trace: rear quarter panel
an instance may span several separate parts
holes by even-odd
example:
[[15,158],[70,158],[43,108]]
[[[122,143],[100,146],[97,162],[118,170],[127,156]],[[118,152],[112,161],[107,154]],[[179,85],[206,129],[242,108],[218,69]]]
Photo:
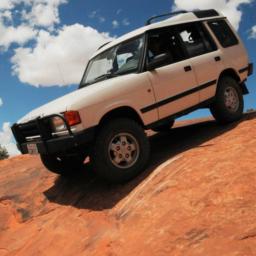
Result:
[[228,69],[234,69],[242,81],[246,79],[247,77],[247,73],[245,72],[240,74],[239,71],[240,70],[248,66],[249,62],[249,59],[247,51],[244,45],[242,40],[235,29],[234,28],[226,18],[225,20],[237,38],[239,42],[238,44],[233,46],[224,48],[219,42],[218,40],[207,24],[206,25],[213,38],[219,49],[221,54],[222,62],[223,66],[223,70]]

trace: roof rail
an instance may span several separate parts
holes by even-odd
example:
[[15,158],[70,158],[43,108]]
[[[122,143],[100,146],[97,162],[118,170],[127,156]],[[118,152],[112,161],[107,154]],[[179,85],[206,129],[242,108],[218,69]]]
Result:
[[148,25],[152,24],[152,21],[158,18],[160,18],[168,16],[173,16],[175,15],[187,13],[187,11],[183,10],[184,11],[179,11],[170,13],[162,14],[163,15],[154,16],[147,20],[146,25]]
[[97,50],[99,50],[108,44],[112,42],[110,41],[108,42],[107,42],[100,46]]

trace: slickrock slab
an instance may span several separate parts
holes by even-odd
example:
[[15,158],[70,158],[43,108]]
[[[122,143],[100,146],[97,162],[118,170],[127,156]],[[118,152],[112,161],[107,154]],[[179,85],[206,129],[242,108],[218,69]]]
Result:
[[21,156],[0,162],[0,255],[24,255],[28,256],[41,255],[137,255],[205,255],[209,256],[214,255],[256,255],[256,114],[246,114],[242,122],[223,127],[219,126],[213,121],[209,119],[178,123],[170,133],[151,134],[152,156],[149,168],[136,179],[124,185],[115,186],[106,184],[95,177],[90,163],[86,166],[84,172],[69,179],[61,178],[46,171],[38,157]]

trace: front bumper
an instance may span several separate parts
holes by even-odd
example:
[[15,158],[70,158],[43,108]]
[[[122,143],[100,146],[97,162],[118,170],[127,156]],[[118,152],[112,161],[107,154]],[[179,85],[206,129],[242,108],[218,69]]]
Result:
[[[78,133],[73,133],[70,127],[64,118],[60,115],[53,115],[41,118],[37,118],[37,119],[25,124],[14,124],[12,127],[12,131],[17,142],[17,146],[22,154],[28,154],[29,152],[28,148],[31,144],[36,145],[37,153],[42,154],[48,154],[63,153],[68,151],[73,150],[81,146],[86,144],[90,144],[94,139],[95,129],[94,127],[90,128]],[[52,135],[52,131],[50,125],[50,120],[56,116],[60,117],[64,122],[67,128],[68,135],[63,136],[59,137]],[[28,137],[35,135],[38,137],[33,140],[27,140]]]

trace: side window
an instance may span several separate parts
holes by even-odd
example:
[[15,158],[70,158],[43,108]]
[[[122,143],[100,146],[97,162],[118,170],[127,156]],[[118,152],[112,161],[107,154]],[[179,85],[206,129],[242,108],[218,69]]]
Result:
[[140,59],[141,59],[142,52],[144,41],[145,40],[141,37],[139,38],[138,38],[122,44],[117,48],[116,55],[116,59],[115,64],[116,64],[113,71],[117,74],[122,73],[130,72],[130,71],[138,69]]
[[232,46],[238,44],[239,42],[237,38],[231,29],[228,25],[225,20],[221,20],[217,21],[212,21],[207,23],[217,38],[220,43],[224,48]]
[[149,33],[148,40],[147,59],[147,63],[150,63],[155,57],[160,55],[163,54],[167,54],[167,58],[165,62],[161,64],[163,65],[161,66],[167,65],[181,61],[185,59],[185,55],[183,50],[180,44],[180,42],[174,29],[171,26],[171,28],[153,31]]
[[129,59],[133,57],[132,53],[123,53],[125,54],[121,54],[117,55],[117,63],[119,70],[127,61],[128,63]]
[[213,51],[217,49],[216,46],[211,39],[208,33],[207,34],[201,23],[193,23],[189,24],[180,26],[177,27],[178,33],[184,46],[186,49],[189,56],[189,57],[193,57],[205,54],[209,52]]

